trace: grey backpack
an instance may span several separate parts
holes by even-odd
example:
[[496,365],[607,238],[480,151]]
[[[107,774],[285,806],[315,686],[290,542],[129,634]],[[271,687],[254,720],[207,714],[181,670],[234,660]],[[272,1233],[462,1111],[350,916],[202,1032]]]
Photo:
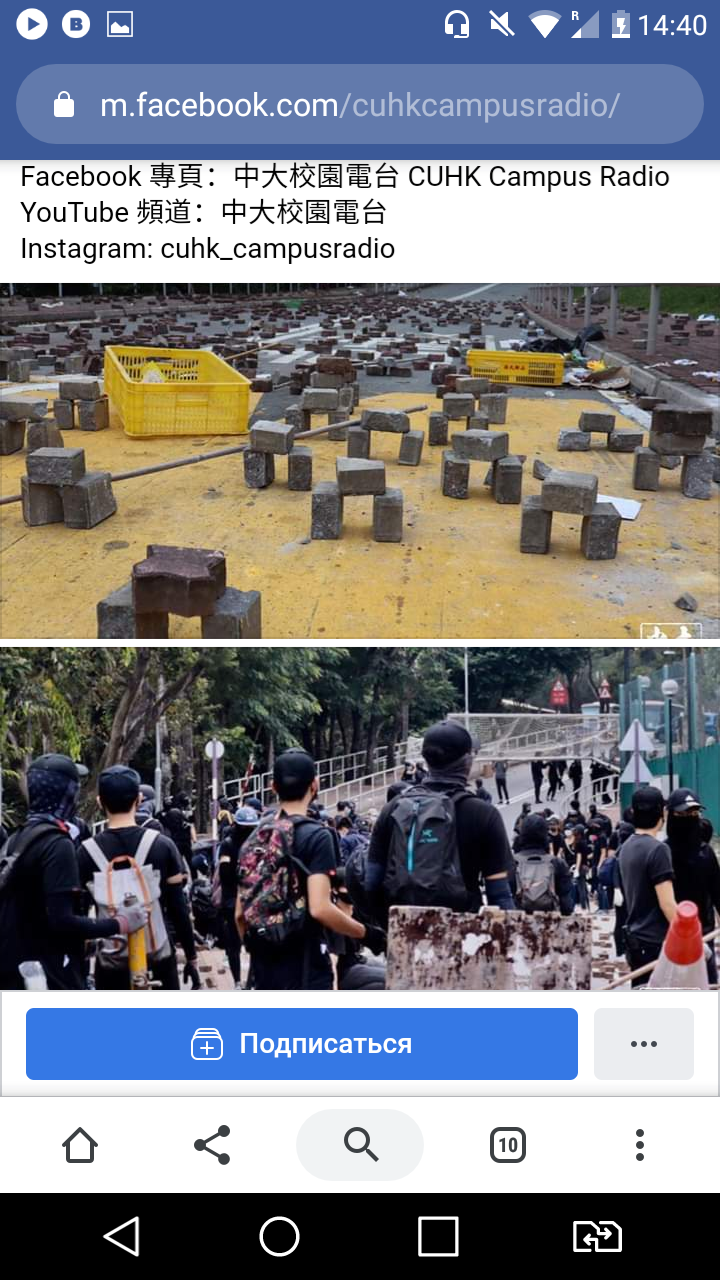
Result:
[[519,852],[515,856],[517,876],[516,900],[518,908],[528,913],[539,911],[559,911],[559,902],[554,885],[554,870],[553,859],[548,854]]

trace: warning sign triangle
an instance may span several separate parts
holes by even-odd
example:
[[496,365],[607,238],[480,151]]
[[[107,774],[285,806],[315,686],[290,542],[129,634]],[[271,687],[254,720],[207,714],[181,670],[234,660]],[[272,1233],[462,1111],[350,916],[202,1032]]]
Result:
[[627,765],[620,777],[620,783],[635,784],[636,782],[644,784],[653,782],[653,776],[650,771],[645,762],[639,755],[637,758],[632,758]]
[[635,719],[620,743],[619,748],[620,751],[633,751],[637,749],[644,752],[652,751],[654,748],[654,744],[639,720]]

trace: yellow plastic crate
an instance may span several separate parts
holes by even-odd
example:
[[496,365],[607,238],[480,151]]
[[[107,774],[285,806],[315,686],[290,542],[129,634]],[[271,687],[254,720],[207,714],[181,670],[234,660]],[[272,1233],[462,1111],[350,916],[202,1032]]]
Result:
[[557,386],[562,384],[564,368],[564,360],[562,355],[549,353],[536,353],[505,351],[470,350],[467,355],[467,362],[472,376],[488,377],[494,382],[516,385],[539,386]]
[[125,433],[133,437],[216,435],[242,434],[248,431],[250,382],[212,352],[108,345],[105,349],[104,369],[105,391],[122,420]]

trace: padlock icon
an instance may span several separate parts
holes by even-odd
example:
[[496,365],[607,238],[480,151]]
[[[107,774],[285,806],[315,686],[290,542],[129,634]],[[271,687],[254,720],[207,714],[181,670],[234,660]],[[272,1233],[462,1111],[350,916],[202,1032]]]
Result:
[[54,102],[54,115],[57,117],[64,117],[68,118],[74,116],[74,101],[67,91],[60,91]]

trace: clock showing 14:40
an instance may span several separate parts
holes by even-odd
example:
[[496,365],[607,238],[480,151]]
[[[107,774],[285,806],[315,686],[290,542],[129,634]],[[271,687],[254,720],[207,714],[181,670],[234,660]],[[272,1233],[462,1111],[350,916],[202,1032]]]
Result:
[[653,27],[648,26],[650,21],[646,14],[638,19],[643,25],[643,34],[647,35],[652,31],[665,35],[673,35],[678,34],[704,36],[707,30],[707,21],[704,15],[684,15],[681,20],[669,19],[663,14]]

